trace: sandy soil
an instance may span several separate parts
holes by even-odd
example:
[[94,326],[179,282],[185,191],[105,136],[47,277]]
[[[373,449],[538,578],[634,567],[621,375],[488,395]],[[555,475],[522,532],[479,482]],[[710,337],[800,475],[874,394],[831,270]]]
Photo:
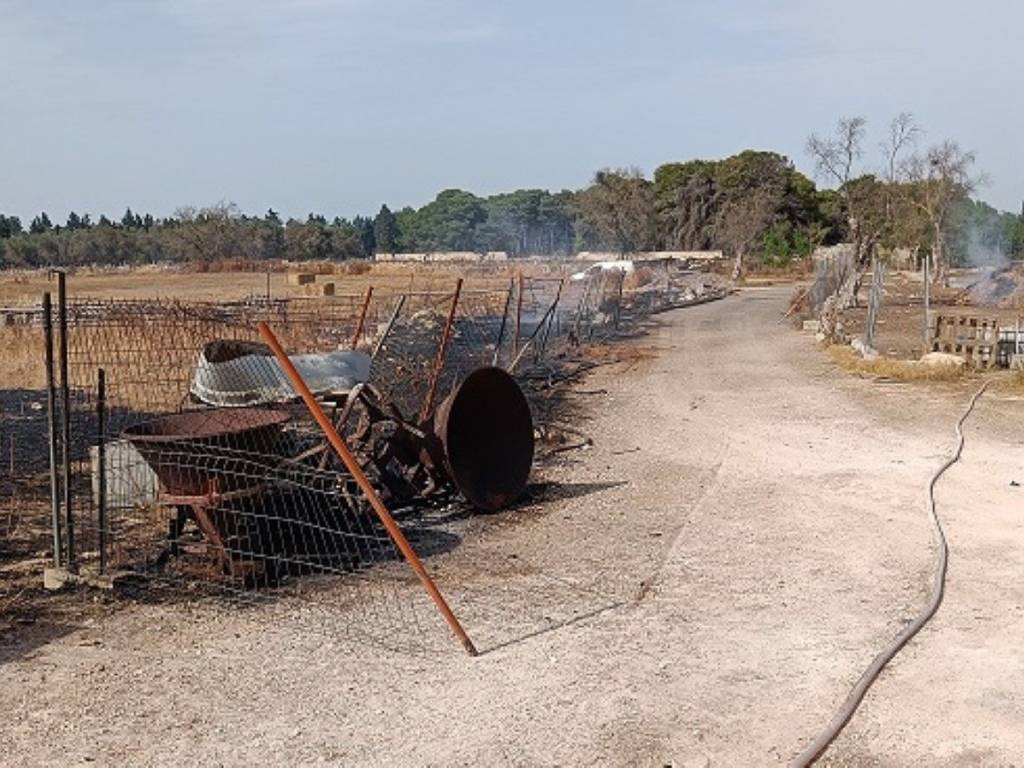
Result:
[[[658,356],[601,369],[580,386],[579,398],[592,412],[593,449],[566,454],[537,499],[513,513],[452,523],[455,545],[427,562],[484,654],[470,660],[431,623],[418,630],[400,620],[418,593],[411,584],[361,595],[376,610],[356,613],[340,603],[354,592],[319,589],[315,598],[285,599],[247,609],[206,600],[144,603],[8,637],[0,649],[0,751],[6,764],[240,765],[244,764],[533,765],[776,765],[789,761],[826,722],[864,667],[925,599],[934,554],[924,506],[925,482],[953,445],[952,424],[978,381],[932,386],[881,384],[845,377],[805,335],[775,327],[792,289],[750,289],[731,299],[664,315],[650,331]],[[939,511],[947,524],[952,556],[948,595],[939,615],[887,670],[825,762],[832,765],[1020,765],[1024,760],[1024,518],[1022,511],[1021,401],[996,392],[985,396],[968,425],[965,457],[938,486]],[[390,651],[372,637],[409,640],[416,652]]]

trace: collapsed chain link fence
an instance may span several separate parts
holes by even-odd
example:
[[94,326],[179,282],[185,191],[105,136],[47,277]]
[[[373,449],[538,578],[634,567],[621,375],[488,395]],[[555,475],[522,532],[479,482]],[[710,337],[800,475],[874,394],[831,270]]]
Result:
[[[213,591],[242,597],[282,599],[329,589],[331,611],[348,630],[370,633],[377,642],[421,646],[438,621],[383,527],[258,339],[257,324],[268,323],[292,358],[306,358],[306,373],[324,378],[324,403],[342,435],[367,447],[360,461],[376,468],[373,479],[389,495],[392,512],[414,549],[425,559],[450,551],[460,543],[471,509],[459,494],[395,449],[395,432],[415,432],[474,369],[494,365],[514,373],[530,403],[541,439],[560,418],[551,385],[586,367],[587,346],[636,331],[645,317],[660,310],[721,296],[719,284],[666,263],[637,274],[594,268],[572,278],[511,276],[504,289],[471,289],[452,279],[451,291],[416,293],[388,290],[349,295],[224,303],[164,300],[68,300],[62,317],[55,315],[54,440],[49,439],[44,331],[35,324],[4,331],[32,352],[21,386],[3,390],[0,440],[11,448],[0,489],[12,515],[32,521],[34,533],[25,533],[44,556],[50,538],[61,545],[49,553],[64,566],[89,572],[144,575],[147,592]],[[359,404],[349,397],[363,380],[374,396]],[[61,357],[60,328],[66,324],[66,360]],[[51,500],[51,480],[61,493]]]

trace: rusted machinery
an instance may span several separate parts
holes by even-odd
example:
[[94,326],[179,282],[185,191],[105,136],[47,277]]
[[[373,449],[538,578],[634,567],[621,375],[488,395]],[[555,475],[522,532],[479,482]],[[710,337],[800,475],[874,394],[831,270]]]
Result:
[[[331,541],[338,543],[359,512],[349,478],[323,440],[310,443],[309,433],[288,428],[291,417],[284,407],[217,407],[164,416],[128,429],[123,434],[157,475],[161,488],[159,504],[177,511],[171,523],[169,554],[175,554],[186,521],[193,519],[206,540],[206,549],[224,573],[245,578],[264,576],[268,562],[330,556]],[[492,512],[511,505],[524,491],[533,461],[534,436],[529,404],[515,380],[503,369],[485,366],[470,373],[427,418],[419,422],[409,421],[372,384],[362,382],[334,400],[333,422],[386,502],[405,507],[416,500],[446,499],[457,491],[477,510]],[[317,519],[315,541],[307,541],[312,518]]]
[[386,498],[399,502],[440,493],[448,484],[456,488],[477,510],[496,511],[513,503],[525,489],[533,459],[534,443],[533,426],[529,406],[518,384],[503,368],[483,367],[468,375],[428,418],[417,425],[408,421],[371,385],[359,385],[352,391],[336,424],[343,433],[354,409],[362,411],[349,439],[365,470],[370,470]]

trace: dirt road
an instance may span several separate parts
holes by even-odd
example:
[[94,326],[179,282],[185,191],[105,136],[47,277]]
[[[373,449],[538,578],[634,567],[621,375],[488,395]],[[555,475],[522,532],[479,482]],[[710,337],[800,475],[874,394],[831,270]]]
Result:
[[[952,424],[977,382],[933,388],[859,381],[836,371],[807,337],[774,325],[789,291],[767,288],[661,317],[648,342],[659,350],[652,358],[602,369],[582,385],[578,401],[592,411],[593,449],[567,454],[542,499],[515,513],[458,524],[461,545],[428,561],[484,655],[468,660],[453,642],[413,654],[386,651],[338,629],[338,614],[318,626],[309,601],[244,611],[207,603],[135,605],[88,625],[70,626],[45,645],[0,648],[0,753],[10,765],[99,764],[678,765],[784,765],[822,727],[875,653],[925,601],[934,550],[924,507],[925,482],[953,445]],[[825,762],[834,765],[1020,765],[1024,760],[1024,490],[1021,420],[1024,403],[993,393],[984,397],[968,426],[964,459],[938,485],[938,503],[952,547],[948,594],[938,616],[889,667]]]

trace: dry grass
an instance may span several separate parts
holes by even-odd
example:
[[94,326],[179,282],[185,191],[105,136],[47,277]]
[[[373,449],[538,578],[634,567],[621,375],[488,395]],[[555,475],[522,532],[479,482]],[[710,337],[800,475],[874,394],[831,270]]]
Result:
[[0,334],[3,350],[3,365],[0,369],[0,389],[42,389],[45,385],[45,368],[43,356],[43,329],[29,326],[5,326]]
[[[70,271],[68,282],[69,297],[76,298],[107,299],[143,299],[164,298],[214,301],[243,299],[251,295],[263,296],[267,288],[267,273],[270,273],[270,288],[273,297],[300,297],[305,295],[303,287],[287,284],[287,272],[313,272],[335,283],[337,295],[362,295],[369,286],[382,293],[424,292],[441,294],[452,291],[457,278],[464,278],[464,291],[506,290],[510,279],[521,272],[527,278],[556,278],[565,276],[579,266],[572,262],[512,262],[492,264],[439,263],[435,264],[352,262],[314,262],[284,265],[278,263],[260,264],[266,271],[252,271],[252,265],[207,264],[202,272],[193,265],[153,265],[130,269],[79,268]],[[37,306],[44,291],[56,292],[56,281],[50,278],[46,270],[0,271],[0,306]]]
[[1008,373],[1008,375],[999,382],[999,388],[1003,391],[1016,395],[1024,395],[1024,370],[1016,370]]
[[898,360],[883,358],[868,360],[863,358],[849,346],[841,345],[829,346],[829,353],[834,361],[841,369],[859,376],[900,381],[954,381],[963,378],[966,372],[964,366],[944,365],[929,365],[911,360]]

